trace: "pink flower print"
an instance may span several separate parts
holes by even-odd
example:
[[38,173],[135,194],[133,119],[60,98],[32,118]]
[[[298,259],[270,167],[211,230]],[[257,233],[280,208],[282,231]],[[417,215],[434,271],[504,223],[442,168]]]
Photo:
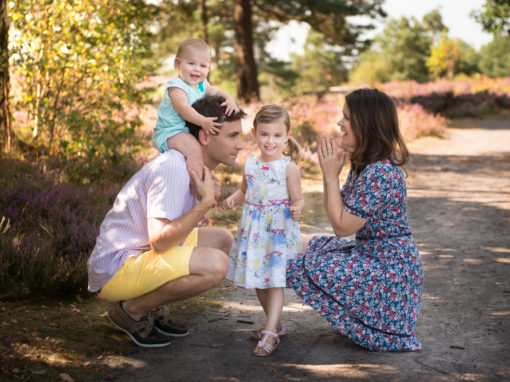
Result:
[[261,169],[266,171],[269,170],[269,167],[262,165]]

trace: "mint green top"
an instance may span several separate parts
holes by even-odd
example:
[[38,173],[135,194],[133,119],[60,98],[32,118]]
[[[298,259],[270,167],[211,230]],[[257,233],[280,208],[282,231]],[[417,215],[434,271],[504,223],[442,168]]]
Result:
[[189,130],[186,126],[186,122],[175,109],[168,94],[168,89],[171,87],[177,87],[183,89],[187,96],[188,104],[191,105],[198,100],[204,98],[206,94],[206,88],[208,84],[206,80],[198,84],[197,88],[193,88],[181,79],[177,77],[167,82],[165,88],[163,98],[158,108],[158,118],[154,129],[153,140],[154,145],[161,153],[169,150],[166,143],[167,139],[175,135],[180,132],[189,132]]

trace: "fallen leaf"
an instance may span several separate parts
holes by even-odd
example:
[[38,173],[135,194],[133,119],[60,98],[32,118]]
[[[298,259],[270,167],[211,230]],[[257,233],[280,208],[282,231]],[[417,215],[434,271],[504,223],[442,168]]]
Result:
[[47,374],[47,370],[45,369],[40,370],[32,371],[32,374],[42,376]]
[[74,382],[74,379],[68,374],[64,373],[60,373],[59,375],[60,379],[61,382]]

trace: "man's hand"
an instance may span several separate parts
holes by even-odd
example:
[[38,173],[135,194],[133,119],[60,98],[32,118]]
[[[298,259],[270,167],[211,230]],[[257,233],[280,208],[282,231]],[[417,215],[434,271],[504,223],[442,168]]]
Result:
[[208,168],[204,165],[203,170],[204,176],[202,180],[199,175],[193,170],[190,174],[193,180],[198,194],[200,199],[200,203],[202,203],[210,208],[214,206],[215,202],[215,190],[214,181]]
[[214,189],[215,199],[216,200],[221,196],[221,192],[222,190],[220,181],[218,177],[217,177],[212,173],[211,172],[211,176],[213,180],[214,185]]

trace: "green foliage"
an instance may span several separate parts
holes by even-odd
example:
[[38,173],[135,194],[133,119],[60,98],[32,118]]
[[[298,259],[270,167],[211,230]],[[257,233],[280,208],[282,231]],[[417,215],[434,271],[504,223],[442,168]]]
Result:
[[481,48],[480,53],[480,59],[479,66],[482,73],[492,77],[503,77],[510,76],[510,35],[503,36],[495,35],[493,41]]
[[370,86],[377,82],[386,82],[391,80],[393,71],[390,60],[388,60],[386,55],[382,52],[371,49],[362,53],[360,57],[358,65],[349,73],[349,80],[355,83],[368,83]]
[[10,12],[12,23],[11,62],[17,82],[15,98],[17,108],[26,112],[25,126],[18,126],[18,137],[45,152],[64,155],[68,158],[80,157],[92,160],[111,160],[120,155],[129,155],[121,151],[125,144],[132,136],[133,129],[139,122],[136,115],[128,115],[127,111],[133,104],[141,102],[141,94],[134,86],[135,81],[141,80],[148,70],[147,59],[151,56],[149,26],[147,22],[153,15],[154,8],[139,0],[99,0],[94,2],[69,0],[21,0],[15,2]]
[[398,20],[390,19],[381,33],[375,37],[375,44],[367,51],[360,55],[360,60],[357,66],[349,76],[351,80],[358,82],[369,82],[367,83],[406,80],[413,80],[424,83],[430,79],[430,74],[425,61],[430,56],[431,46],[445,28],[439,10],[434,10],[423,16],[422,22],[412,17],[402,17]]
[[483,26],[484,30],[498,34],[503,34],[510,35],[510,0],[486,0],[484,6],[484,11],[472,12],[472,16]]
[[[356,24],[346,17],[363,15],[373,18],[384,15],[382,8],[382,0],[347,3],[343,0],[300,1],[296,0],[283,2],[265,1],[250,2],[254,29],[252,34],[256,55],[259,81],[278,89],[272,94],[283,95],[295,91],[294,86],[303,87],[302,91],[311,91],[322,90],[346,79],[346,72],[344,62],[345,57],[351,56],[352,49],[363,50],[367,43],[360,38],[362,33],[373,28],[369,23]],[[213,60],[216,66],[210,76],[211,83],[233,94],[235,89],[236,67],[234,51],[235,42],[234,23],[234,0],[209,0],[206,2],[208,19],[207,30],[208,42],[213,50]],[[163,56],[174,54],[180,41],[189,37],[203,37],[203,26],[201,22],[201,9],[197,0],[187,0],[176,2],[168,0],[162,3],[163,11],[157,25],[162,28],[158,34],[161,47],[160,51]],[[315,43],[317,47],[309,48],[304,57],[294,56],[296,62],[291,65],[274,59],[267,54],[266,45],[272,39],[278,26],[292,20],[308,23],[314,30],[311,43]],[[297,80],[299,74],[303,75]]]
[[454,75],[454,69],[459,57],[459,51],[457,43],[452,40],[448,40],[446,34],[446,30],[444,30],[437,47],[432,45],[431,50],[431,55],[426,59],[426,64],[432,74],[433,74],[436,79],[445,75],[450,79],[452,79]]
[[455,64],[455,70],[456,75],[463,74],[469,76],[480,72],[479,65],[480,56],[474,48],[461,39],[457,39],[456,41],[459,53],[459,57]]
[[433,39],[424,25],[414,18],[401,17],[400,20],[390,20],[383,31],[375,40],[382,47],[382,51],[389,61],[393,71],[391,78],[393,80],[407,80],[411,79],[420,82],[426,82],[429,78],[429,73],[425,63],[426,59],[430,53],[430,47],[433,43]]
[[315,31],[310,28],[304,47],[304,53],[302,56],[292,55],[292,70],[299,75],[299,91],[304,92],[314,92],[328,89],[329,87],[337,85],[343,82],[347,79],[347,70],[344,62],[345,50],[339,47],[335,47],[328,44],[324,35]]

